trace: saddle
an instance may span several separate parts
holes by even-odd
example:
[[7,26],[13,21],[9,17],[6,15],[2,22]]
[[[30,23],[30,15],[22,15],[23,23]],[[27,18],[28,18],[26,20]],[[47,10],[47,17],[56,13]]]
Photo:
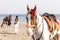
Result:
[[44,16],[42,16],[46,21],[47,22],[49,31],[51,32],[56,29],[56,26],[54,20],[53,21],[52,17],[48,16],[50,17]]

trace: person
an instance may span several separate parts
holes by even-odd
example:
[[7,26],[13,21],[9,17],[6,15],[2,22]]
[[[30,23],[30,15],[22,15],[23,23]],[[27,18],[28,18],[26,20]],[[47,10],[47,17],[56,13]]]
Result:
[[12,15],[9,15],[8,18],[8,26],[10,26],[11,25]]
[[5,16],[1,25],[2,28],[3,24],[7,24],[9,27],[11,24],[12,15],[8,15],[10,16]]
[[17,24],[18,18],[18,16],[16,16],[14,24]]
[[18,16],[16,16],[14,23],[15,33],[18,33],[19,21]]

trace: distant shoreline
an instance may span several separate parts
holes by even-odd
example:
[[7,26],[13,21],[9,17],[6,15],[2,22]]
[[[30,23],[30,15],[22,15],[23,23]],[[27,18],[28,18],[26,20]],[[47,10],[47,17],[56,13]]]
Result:
[[[25,20],[26,18],[26,14],[0,14],[0,21],[3,20],[4,17],[10,15],[12,15],[12,20],[14,20],[16,15],[19,16],[19,20]],[[60,20],[60,14],[54,14],[59,20]],[[43,14],[38,14],[41,15]]]

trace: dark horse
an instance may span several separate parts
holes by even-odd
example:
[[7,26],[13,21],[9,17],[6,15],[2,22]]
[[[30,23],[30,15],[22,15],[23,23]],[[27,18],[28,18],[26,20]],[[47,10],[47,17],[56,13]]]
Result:
[[11,24],[11,17],[12,19],[11,15],[4,17],[3,21],[1,25],[2,28],[3,24],[7,24],[9,27]]

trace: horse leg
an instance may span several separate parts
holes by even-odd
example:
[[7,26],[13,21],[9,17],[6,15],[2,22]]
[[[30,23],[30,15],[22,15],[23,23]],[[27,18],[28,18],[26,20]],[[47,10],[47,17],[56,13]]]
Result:
[[4,22],[1,24],[1,28],[3,26]]
[[58,34],[58,40],[60,40],[60,34]]
[[52,38],[55,40],[58,40],[58,35],[55,35],[56,36]]
[[32,35],[32,39],[35,40],[34,35]]
[[57,30],[54,30],[54,32],[51,36],[50,39],[53,40],[51,39],[56,40],[58,39],[57,36]]
[[58,37],[58,40],[60,40],[60,28],[58,31],[58,35],[57,33]]
[[3,26],[3,23],[4,25],[6,21],[2,20],[4,21],[2,22],[1,27]]

